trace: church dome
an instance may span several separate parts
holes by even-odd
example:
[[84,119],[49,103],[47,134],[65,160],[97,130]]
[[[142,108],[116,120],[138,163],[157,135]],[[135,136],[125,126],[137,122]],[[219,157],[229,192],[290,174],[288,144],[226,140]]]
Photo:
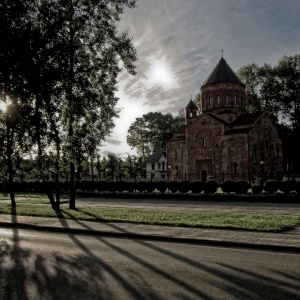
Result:
[[225,59],[222,57],[219,62],[210,74],[201,87],[200,92],[201,111],[213,113],[219,117],[221,116],[226,121],[231,121],[239,115],[245,112],[245,85],[238,77],[235,73],[227,63]]
[[236,83],[244,85],[243,83],[238,77],[227,63],[225,59],[222,57],[217,65],[202,85],[202,87],[206,85],[218,83]]

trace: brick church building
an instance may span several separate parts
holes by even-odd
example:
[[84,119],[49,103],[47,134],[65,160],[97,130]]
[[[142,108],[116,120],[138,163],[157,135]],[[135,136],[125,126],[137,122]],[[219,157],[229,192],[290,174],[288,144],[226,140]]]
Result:
[[273,177],[282,174],[282,144],[278,136],[276,126],[267,111],[250,113],[246,111],[245,86],[222,57],[217,65],[200,88],[200,112],[192,99],[186,107],[186,119],[185,124],[174,132],[172,137],[167,143],[167,160],[169,176],[194,180],[205,180],[209,176],[213,176],[215,180],[220,181],[226,179],[236,180],[240,179],[249,180],[257,176]]

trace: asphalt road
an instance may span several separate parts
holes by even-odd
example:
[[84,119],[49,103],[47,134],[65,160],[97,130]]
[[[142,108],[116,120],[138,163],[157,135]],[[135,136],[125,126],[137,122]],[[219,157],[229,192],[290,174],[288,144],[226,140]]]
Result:
[[180,244],[109,238],[69,234],[58,234],[16,229],[0,229],[0,244],[1,248],[0,259],[0,299],[185,299],[300,299],[300,254],[293,254],[225,248],[210,247],[187,244]]

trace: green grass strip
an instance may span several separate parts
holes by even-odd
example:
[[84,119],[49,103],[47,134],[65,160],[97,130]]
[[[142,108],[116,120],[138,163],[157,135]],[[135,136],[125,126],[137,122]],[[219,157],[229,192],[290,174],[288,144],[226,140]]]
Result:
[[25,216],[33,216],[57,218],[57,217],[80,220],[100,222],[125,222],[145,224],[160,225],[191,227],[214,228],[252,230],[259,231],[278,232],[295,228],[300,226],[300,217],[296,216],[266,215],[268,214],[248,214],[220,212],[194,212],[180,211],[158,210],[133,209],[123,208],[110,208],[84,207],[73,210],[66,208],[62,208],[59,215],[51,209],[50,205],[34,205],[18,204],[16,210],[12,210],[10,204],[4,204],[0,206],[0,214],[15,214]]

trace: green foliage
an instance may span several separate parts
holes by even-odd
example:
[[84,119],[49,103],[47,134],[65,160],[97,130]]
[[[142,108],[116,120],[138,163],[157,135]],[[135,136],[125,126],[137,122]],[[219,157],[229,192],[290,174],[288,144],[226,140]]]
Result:
[[162,192],[160,193],[165,193],[168,188],[169,184],[167,181],[160,181],[156,183],[156,187],[158,191]]
[[196,181],[191,183],[191,187],[192,193],[201,193],[203,191],[204,187],[204,185],[202,181]]
[[242,194],[247,193],[248,189],[249,191],[250,186],[248,182],[243,180],[238,180],[240,181],[235,182],[234,187],[235,192],[239,194]]
[[178,116],[176,117],[169,113],[167,114],[163,114],[159,112],[151,112],[146,114],[139,118],[136,118],[135,122],[130,125],[127,135],[127,142],[131,147],[136,149],[138,154],[144,157],[149,156],[153,152],[165,149],[165,144],[167,140],[171,138],[173,131],[183,124],[182,118]]
[[173,193],[176,193],[177,192],[179,188],[179,184],[178,181],[172,181],[170,182],[169,183],[169,187],[168,185],[169,190]]
[[279,187],[280,191],[284,192],[285,193],[290,193],[290,192],[295,190],[296,185],[296,181],[294,180],[288,180],[280,182],[280,186]]
[[204,193],[215,193],[217,190],[219,186],[220,185],[216,182],[211,180],[207,181],[204,184]]
[[222,191],[225,193],[230,193],[235,191],[235,182],[231,180],[226,180],[225,182],[221,184]]
[[273,180],[271,179],[266,181],[264,189],[268,192],[266,193],[275,193],[280,187],[280,185],[278,181],[277,180]]
[[150,193],[154,191],[156,187],[156,184],[154,182],[150,181],[151,182],[147,182],[146,185],[146,189],[148,193]]
[[139,181],[138,183],[137,181],[136,188],[139,192],[143,192],[147,190],[147,183],[144,181]]
[[37,149],[37,165],[38,177],[43,180],[46,167],[43,163],[43,154],[51,147],[55,149],[53,170],[57,181],[60,170],[59,163],[63,152],[70,166],[70,205],[75,206],[74,184],[75,178],[75,167],[80,168],[84,160],[95,158],[96,149],[114,126],[113,118],[118,116],[118,111],[115,107],[118,99],[114,96],[117,89],[117,77],[123,67],[131,74],[135,74],[136,51],[127,31],[119,33],[117,26],[125,7],[134,8],[136,0],[104,1],[73,1],[69,0],[45,1],[28,0],[30,1],[5,0],[0,3],[0,20],[0,78],[6,101],[10,104],[6,114],[10,132],[7,144],[9,181],[13,179],[13,160],[18,148],[16,133],[21,137],[22,147],[27,143],[27,148]]
[[184,193],[186,193],[190,191],[191,189],[191,182],[189,181],[182,181],[180,182],[179,183],[179,192]]
[[238,71],[238,75],[247,86],[246,93],[248,108],[251,111],[260,111],[267,110],[278,125],[279,134],[283,142],[283,150],[284,160],[288,163],[293,163],[293,170],[297,172],[300,171],[300,163],[298,158],[298,154],[300,150],[300,65],[300,54],[292,56],[283,56],[279,61],[277,65],[273,66],[266,64],[259,66],[255,64],[246,65]]
[[253,185],[251,188],[253,193],[256,194],[260,194],[263,190],[263,186],[261,185]]

